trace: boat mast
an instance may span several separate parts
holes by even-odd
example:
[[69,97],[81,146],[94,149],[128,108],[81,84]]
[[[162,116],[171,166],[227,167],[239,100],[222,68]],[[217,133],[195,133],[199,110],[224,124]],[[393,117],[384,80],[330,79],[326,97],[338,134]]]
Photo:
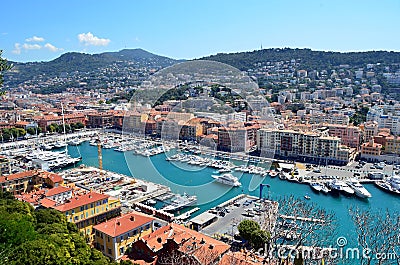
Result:
[[[63,129],[64,143],[66,143],[66,135],[65,124],[64,111],[63,107],[63,103],[61,101],[62,115]],[[68,148],[66,147],[68,147],[66,144],[65,149],[66,155],[68,152]]]

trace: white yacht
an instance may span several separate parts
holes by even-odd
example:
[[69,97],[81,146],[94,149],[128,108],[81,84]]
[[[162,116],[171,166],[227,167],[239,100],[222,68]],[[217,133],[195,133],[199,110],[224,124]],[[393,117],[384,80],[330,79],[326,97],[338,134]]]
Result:
[[394,190],[399,190],[400,192],[400,176],[393,176],[389,178],[388,181],[390,185],[391,185]]
[[216,181],[221,183],[224,184],[236,187],[241,186],[241,184],[238,179],[238,178],[229,173],[225,173],[227,174],[219,175],[212,175],[212,176]]
[[310,182],[310,184],[309,184],[312,189],[318,192],[322,191],[324,185],[318,182]]
[[54,145],[55,148],[63,148],[67,146],[68,144],[62,141],[57,141]]
[[326,194],[330,192],[332,190],[330,189],[324,184],[322,184],[322,186],[321,191]]
[[354,191],[357,196],[363,198],[368,198],[372,197],[372,196],[365,187],[361,184],[360,184],[358,180],[354,179],[350,179],[347,183]]
[[334,180],[328,183],[328,184],[332,190],[333,191],[340,192],[347,196],[352,195],[355,193],[353,189],[350,187],[344,182],[339,180]]
[[191,196],[185,193],[184,195],[177,195],[175,198],[171,200],[171,204],[168,205],[163,208],[162,209],[162,210],[172,212],[177,211],[185,207],[191,206],[196,204],[197,202],[197,196],[193,195],[194,196]]
[[76,138],[74,139],[73,139],[69,141],[68,142],[69,145],[71,145],[75,146],[80,145],[83,141],[83,140]]

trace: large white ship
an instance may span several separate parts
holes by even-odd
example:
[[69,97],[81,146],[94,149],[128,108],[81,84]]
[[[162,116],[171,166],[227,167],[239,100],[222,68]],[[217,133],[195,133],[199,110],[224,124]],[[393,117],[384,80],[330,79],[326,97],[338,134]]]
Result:
[[221,183],[224,184],[237,187],[240,186],[241,186],[241,184],[238,179],[238,178],[229,173],[225,173],[227,174],[219,175],[212,175],[212,176],[216,181]]
[[171,200],[171,203],[163,208],[162,209],[163,211],[167,211],[172,212],[177,211],[185,207],[191,206],[196,204],[197,202],[197,196],[193,195],[191,196],[185,193],[184,195],[180,195],[178,194],[175,198]]
[[360,184],[358,180],[354,179],[350,179],[347,183],[354,191],[357,196],[361,198],[368,198],[372,197],[372,196],[368,190],[361,184]]

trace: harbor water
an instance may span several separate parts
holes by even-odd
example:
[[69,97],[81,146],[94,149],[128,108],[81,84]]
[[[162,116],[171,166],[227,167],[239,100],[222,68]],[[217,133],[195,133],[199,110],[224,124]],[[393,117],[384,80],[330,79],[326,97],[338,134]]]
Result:
[[[345,237],[355,245],[356,239],[354,225],[348,213],[350,207],[354,206],[364,209],[400,211],[400,197],[383,191],[372,184],[364,184],[373,196],[367,200],[354,197],[336,196],[314,193],[308,185],[290,182],[281,180],[277,177],[273,178],[255,176],[240,172],[233,172],[233,175],[237,176],[242,184],[242,187],[233,187],[213,182],[212,174],[215,174],[216,169],[208,167],[200,167],[177,161],[166,161],[166,154],[160,154],[149,157],[135,155],[131,152],[118,152],[111,149],[103,149],[103,168],[107,170],[169,186],[173,192],[181,194],[186,193],[197,196],[200,210],[191,215],[195,216],[221,203],[242,193],[259,196],[259,183],[269,184],[269,188],[265,187],[263,193],[263,197],[277,198],[291,195],[304,199],[305,194],[310,196],[310,201],[327,210],[335,213],[338,223],[337,235]],[[97,147],[85,142],[79,146],[68,146],[69,154],[75,157],[81,155],[82,159],[81,164],[98,167]]]

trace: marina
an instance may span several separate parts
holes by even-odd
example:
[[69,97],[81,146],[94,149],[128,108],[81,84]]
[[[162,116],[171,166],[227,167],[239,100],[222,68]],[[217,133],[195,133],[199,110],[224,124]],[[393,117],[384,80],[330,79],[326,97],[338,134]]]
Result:
[[[114,148],[103,148],[103,164],[106,171],[115,172],[114,178],[104,179],[99,172],[94,176],[84,178],[77,173],[69,174],[70,180],[88,189],[100,189],[110,195],[120,198],[124,207],[140,210],[166,220],[178,219],[184,223],[242,194],[259,197],[259,184],[268,184],[268,190],[264,189],[263,197],[274,198],[292,195],[303,199],[307,195],[310,201],[328,210],[334,211],[339,219],[346,221],[339,226],[338,233],[346,233],[351,230],[351,221],[347,212],[348,207],[353,206],[364,208],[383,209],[400,206],[396,188],[386,193],[395,181],[368,179],[369,168],[357,169],[353,166],[343,167],[320,167],[310,168],[285,161],[273,161],[253,158],[249,156],[245,157],[237,154],[230,155],[225,153],[207,151],[193,152],[188,148],[173,149],[174,145],[170,144],[161,152],[148,156],[133,152],[134,148],[123,152],[115,150],[122,146],[136,146],[142,142],[144,148],[153,149],[162,146],[160,142],[133,138],[125,138],[121,135],[107,134],[101,137],[103,145],[106,140]],[[359,174],[356,179],[367,189],[372,196],[367,200],[354,195],[346,196],[340,194],[333,196],[325,196],[332,193],[326,184],[333,182],[351,180],[355,174]],[[68,145],[68,153],[73,157],[83,157],[74,167],[84,164],[88,166],[98,167],[97,146],[93,143],[97,136],[86,136],[86,141],[77,146]],[[164,211],[162,207],[168,207],[177,194],[184,195],[185,193],[196,197],[196,203],[172,212]],[[230,173],[240,181],[241,187],[234,187],[227,185],[218,185],[211,175]],[[398,170],[391,166],[379,171],[384,176]],[[251,218],[258,216],[256,211],[246,211],[243,217]],[[318,183],[321,187],[320,191],[311,187],[310,183]],[[13,149],[12,154],[28,152],[23,149]],[[146,183],[160,184],[152,190]],[[147,190],[139,186],[140,180]],[[136,183],[131,183],[133,176]]]

